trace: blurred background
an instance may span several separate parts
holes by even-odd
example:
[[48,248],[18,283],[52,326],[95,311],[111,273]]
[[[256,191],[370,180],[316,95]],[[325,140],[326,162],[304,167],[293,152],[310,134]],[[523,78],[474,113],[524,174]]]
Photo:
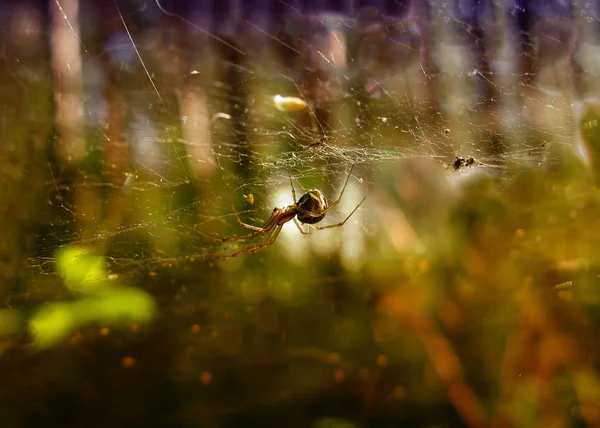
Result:
[[[600,426],[600,345],[599,341],[600,209],[600,2],[596,0],[324,0],[320,1],[282,0],[0,0],[0,426],[5,427],[198,427],[549,427]],[[317,226],[335,225],[353,213],[342,226],[303,234],[289,221],[272,245],[259,248],[269,235],[222,242],[248,232],[239,222],[262,226],[274,209],[294,204],[292,185],[297,198],[314,187],[339,203]]]

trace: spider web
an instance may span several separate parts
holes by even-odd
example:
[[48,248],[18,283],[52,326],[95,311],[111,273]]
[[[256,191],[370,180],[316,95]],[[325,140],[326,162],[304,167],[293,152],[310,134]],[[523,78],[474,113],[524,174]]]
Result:
[[[572,99],[560,69],[569,63],[566,55],[559,57],[533,79],[510,60],[515,29],[489,16],[479,17],[487,30],[475,35],[476,26],[458,12],[445,8],[446,17],[428,33],[423,10],[405,5],[380,13],[366,6],[350,16],[326,11],[315,12],[282,2],[284,25],[264,21],[272,9],[245,10],[243,3],[223,26],[214,30],[207,18],[219,10],[190,10],[185,13],[172,12],[162,3],[119,2],[101,9],[115,28],[107,39],[98,41],[82,27],[79,43],[82,49],[86,145],[84,167],[90,171],[77,185],[109,204],[114,197],[119,205],[90,212],[99,225],[93,234],[81,234],[81,203],[73,200],[73,170],[50,161],[48,187],[63,231],[46,233],[31,263],[47,271],[55,249],[68,242],[108,245],[116,251],[112,259],[128,266],[142,261],[110,242],[145,240],[151,242],[152,230],[169,230],[169,236],[134,251],[141,259],[170,260],[174,257],[213,257],[233,251],[211,237],[241,234],[233,211],[252,224],[262,225],[273,208],[291,204],[290,177],[295,184],[298,196],[312,186],[323,190],[330,200],[335,200],[349,168],[357,165],[341,206],[327,217],[329,224],[341,220],[363,196],[371,195],[381,175],[403,168],[404,161],[429,160],[446,168],[450,180],[468,170],[455,162],[472,157],[476,162],[473,168],[485,172],[501,182],[512,179],[523,168],[551,163],[557,146],[573,144]],[[344,231],[326,231],[301,241],[298,231],[288,225],[280,241],[290,260],[303,260],[310,247],[336,249],[345,241]],[[377,218],[377,200],[371,196],[345,227],[358,243],[367,236]],[[278,94],[306,99],[308,108],[300,112],[278,111],[272,99]],[[103,213],[112,209],[130,213],[114,225],[102,220]],[[120,135],[109,134],[115,120],[111,115],[123,115]],[[491,49],[486,62],[476,56],[476,50],[482,43]],[[562,51],[572,41],[554,38],[555,43]],[[534,41],[556,36],[541,31]],[[425,36],[443,41],[426,45]],[[113,71],[109,76],[103,67],[108,62]],[[438,89],[448,95],[434,100]],[[117,92],[111,101],[107,85]],[[551,88],[541,80],[548,74]],[[351,260],[360,260],[360,250]]]

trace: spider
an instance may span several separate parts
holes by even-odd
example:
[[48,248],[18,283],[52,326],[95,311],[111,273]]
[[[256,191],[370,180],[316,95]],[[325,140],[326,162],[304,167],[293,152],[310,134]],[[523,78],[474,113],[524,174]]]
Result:
[[320,227],[313,225],[324,219],[327,213],[333,208],[338,205],[343,195],[351,175],[354,165],[353,165],[349,173],[338,199],[329,204],[322,192],[316,189],[312,189],[304,194],[297,201],[295,190],[290,176],[290,180],[294,204],[283,208],[274,208],[269,219],[260,227],[244,223],[236,212],[234,213],[239,224],[245,228],[254,231],[247,234],[237,236],[222,238],[223,242],[235,241],[254,237],[265,233],[264,238],[256,245],[243,250],[226,257],[236,257],[243,254],[252,254],[270,246],[274,243],[285,223],[293,220],[299,231],[304,235],[308,235],[310,233],[303,230],[298,222],[309,225],[318,230],[322,230],[339,227],[343,226],[347,220],[351,217],[364,201],[366,196],[343,221],[339,223]]

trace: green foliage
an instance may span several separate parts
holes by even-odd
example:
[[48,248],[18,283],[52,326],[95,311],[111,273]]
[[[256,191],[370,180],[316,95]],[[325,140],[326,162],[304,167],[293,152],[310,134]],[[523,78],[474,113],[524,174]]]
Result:
[[127,322],[146,324],[152,321],[157,311],[154,297],[139,288],[125,287],[117,280],[109,281],[105,258],[100,256],[95,256],[89,248],[68,245],[57,252],[57,271],[68,288],[86,296],[73,301],[63,302],[47,302],[37,309],[28,322],[28,329],[36,349],[46,349],[61,342],[79,328],[91,324],[113,325],[117,326]]
[[108,292],[101,296],[83,298],[72,302],[56,302],[43,304],[29,320],[29,332],[34,339],[34,346],[38,349],[45,349],[55,345],[66,338],[77,328],[94,323],[105,325],[119,325],[125,322],[133,322],[143,324],[151,322],[156,313],[156,305],[152,296],[142,290],[134,288],[123,288]]
[[56,266],[58,274],[62,277],[65,285],[70,289],[81,294],[86,294],[103,292],[113,287],[108,279],[108,272],[105,259],[103,256],[94,255],[92,249],[73,245],[69,245],[60,249],[56,254]]

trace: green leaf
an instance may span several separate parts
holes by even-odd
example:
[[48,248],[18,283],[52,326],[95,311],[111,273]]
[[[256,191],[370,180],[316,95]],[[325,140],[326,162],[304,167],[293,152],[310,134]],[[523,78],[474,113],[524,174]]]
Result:
[[91,249],[85,247],[73,246],[67,246],[62,248],[57,252],[56,257],[57,271],[64,281],[66,286],[73,291],[83,294],[93,294],[105,291],[111,288],[111,284],[108,278],[108,271],[104,257],[93,254]]

